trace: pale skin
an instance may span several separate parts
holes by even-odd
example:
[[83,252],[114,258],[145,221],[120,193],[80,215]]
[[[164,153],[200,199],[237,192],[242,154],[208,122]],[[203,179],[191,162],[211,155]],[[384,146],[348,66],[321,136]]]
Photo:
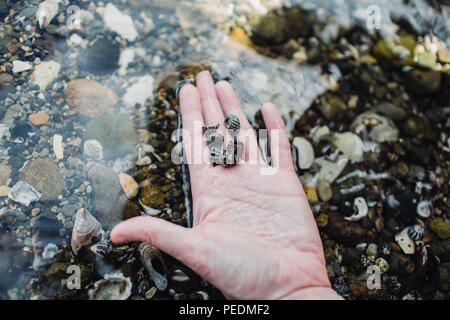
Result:
[[[261,175],[261,170],[270,168],[262,160],[252,164],[245,160],[233,167],[214,166],[208,161],[189,165],[193,200],[194,226],[190,229],[153,217],[137,217],[123,222],[113,229],[110,239],[115,243],[138,241],[147,242],[179,260],[215,286],[229,299],[342,299],[331,287],[327,274],[322,244],[314,218],[302,187],[293,166],[290,146],[284,125],[275,105],[267,103],[262,106],[262,114],[271,139],[274,174]],[[248,147],[257,144],[256,136],[242,110],[232,87],[228,82],[220,81],[215,84],[210,74],[205,71],[196,76],[196,86],[184,85],[180,92],[180,103],[183,125],[192,138],[184,141],[187,158],[191,159],[194,148],[192,141],[205,141],[202,132],[194,129],[194,123],[210,124],[220,123],[219,131],[225,136],[224,117],[229,114],[239,115],[241,126],[240,136],[247,131],[244,160],[256,158],[261,159],[258,149]]]

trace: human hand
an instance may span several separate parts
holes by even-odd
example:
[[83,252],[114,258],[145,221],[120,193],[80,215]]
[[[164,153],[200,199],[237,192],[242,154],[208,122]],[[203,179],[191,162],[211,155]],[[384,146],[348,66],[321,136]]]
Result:
[[249,159],[261,159],[257,145],[256,136],[242,110],[233,89],[229,83],[221,81],[215,85],[209,72],[201,72],[196,79],[197,88],[192,85],[184,85],[180,92],[180,105],[184,129],[192,139],[183,139],[187,159],[194,159],[194,141],[203,141],[203,151],[207,156],[208,152],[201,130],[194,130],[194,125],[220,123],[219,131],[225,136],[224,115],[232,114],[239,115],[241,126],[237,137],[245,137],[244,162],[232,167],[214,166],[208,161],[189,164],[193,202],[194,223],[191,230],[154,217],[137,217],[121,223],[112,230],[111,239],[114,243],[137,241],[147,242],[183,262],[203,278],[219,288],[227,298],[240,299],[336,299],[341,298],[330,288],[320,236],[311,210],[300,182],[294,170],[290,148],[283,121],[274,105],[266,102],[262,107],[262,114],[269,133],[273,166],[271,174],[262,174],[263,171],[272,169],[262,161],[250,163]]

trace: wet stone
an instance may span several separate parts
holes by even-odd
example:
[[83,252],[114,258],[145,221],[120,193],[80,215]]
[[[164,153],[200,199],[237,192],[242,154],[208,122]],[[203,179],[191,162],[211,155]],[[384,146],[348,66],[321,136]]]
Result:
[[164,209],[165,205],[164,199],[164,195],[158,187],[153,184],[149,183],[149,184],[143,187],[142,189],[141,196],[141,200],[143,204],[147,206],[152,208],[161,210]]
[[80,69],[86,71],[91,72],[97,75],[103,75],[112,73],[113,71],[117,69],[120,56],[120,45],[115,41],[106,37],[102,37],[95,40],[88,48],[83,51],[78,60],[78,65]]
[[44,159],[34,159],[29,162],[19,174],[20,179],[28,183],[37,190],[42,193],[42,197],[39,201],[52,201],[57,200],[58,195],[62,194],[66,186],[64,179],[61,175],[58,167],[54,161],[48,157]]
[[437,234],[440,238],[444,239],[448,239],[450,236],[450,219],[444,218],[436,218],[431,221],[430,226],[432,231]]
[[117,175],[113,169],[100,163],[96,163],[88,170],[88,177],[92,185],[94,193],[94,197],[95,215],[102,224],[110,225],[113,223],[120,221],[120,205],[118,208],[117,203],[119,197],[122,192]]
[[65,97],[68,105],[81,114],[92,118],[96,118],[108,111],[110,112],[114,110],[114,106],[118,101],[118,97],[116,93],[110,89],[93,80],[83,79],[78,79],[69,82],[65,91]]
[[414,69],[407,74],[405,82],[407,90],[411,92],[412,94],[420,96],[424,96],[432,94],[438,91],[441,85],[441,73],[438,71],[430,70],[426,71],[424,70]]
[[110,113],[106,113],[96,119],[93,119],[87,124],[85,133],[82,140],[86,141],[92,139],[98,140],[102,146],[103,157],[106,159],[112,159],[120,157],[127,154],[132,154],[138,142],[138,137],[133,122],[123,115]]

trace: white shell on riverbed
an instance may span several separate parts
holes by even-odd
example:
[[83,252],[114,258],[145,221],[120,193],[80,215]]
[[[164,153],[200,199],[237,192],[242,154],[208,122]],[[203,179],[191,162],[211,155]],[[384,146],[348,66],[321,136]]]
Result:
[[73,229],[72,233],[71,244],[72,250],[76,256],[79,250],[83,247],[90,244],[93,238],[99,236],[103,231],[100,222],[84,208],[82,208],[77,211],[76,218]]
[[348,156],[350,161],[359,161],[362,159],[364,146],[360,138],[356,134],[349,132],[345,132],[343,133],[337,133],[334,135],[333,144],[343,153]]
[[46,0],[41,3],[40,4],[36,12],[36,18],[38,21],[40,27],[43,28],[47,27],[58,12],[58,7],[60,0]]
[[25,206],[28,206],[31,202],[38,201],[42,196],[43,195],[39,192],[33,187],[27,183],[23,181],[18,181],[10,190],[8,196],[8,197],[14,201],[18,202]]
[[345,217],[345,220],[350,221],[358,221],[362,219],[366,216],[368,212],[368,208],[366,200],[362,197],[358,197],[354,199],[354,208],[355,208],[357,212],[356,213],[349,217]]
[[298,152],[297,162],[300,169],[306,169],[310,168],[314,161],[315,157],[314,150],[310,142],[304,138],[300,137],[295,137],[292,143],[296,148]]
[[101,160],[103,157],[103,148],[100,142],[94,139],[89,139],[91,140],[86,140],[84,144],[84,154],[85,158],[96,160]]
[[[166,275],[161,272],[165,272],[165,264],[162,258],[160,251],[156,248],[146,243],[143,242],[139,245],[138,250],[140,254],[140,259],[142,263],[148,272],[156,287],[160,290],[164,290],[167,288],[168,282]],[[160,264],[163,269],[159,272],[155,269],[153,264],[155,260],[159,260]]]
[[131,294],[132,283],[129,277],[125,277],[120,271],[116,271],[105,275],[104,278],[94,283],[94,288],[88,291],[89,299],[92,300],[125,300],[129,298]]
[[407,227],[400,232],[395,235],[395,240],[397,243],[401,248],[405,254],[414,254],[415,250],[415,246],[414,242],[410,237],[408,233],[409,228]]

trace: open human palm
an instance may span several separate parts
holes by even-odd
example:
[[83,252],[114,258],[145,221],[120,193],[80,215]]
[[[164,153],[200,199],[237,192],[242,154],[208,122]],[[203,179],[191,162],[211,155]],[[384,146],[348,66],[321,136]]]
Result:
[[[309,204],[293,167],[290,147],[283,122],[275,106],[269,103],[262,105],[262,112],[270,139],[272,167],[264,162],[257,146],[256,136],[245,116],[230,84],[224,81],[215,84],[209,72],[201,72],[196,79],[196,86],[184,85],[180,92],[180,104],[184,130],[183,134],[184,146],[190,169],[194,221],[191,230],[157,218],[139,217],[128,220],[118,225],[111,233],[111,240],[116,243],[135,241],[145,241],[183,262],[202,277],[220,289],[227,298],[242,299],[335,299],[340,297],[331,289],[327,275],[321,240]],[[220,123],[219,130],[225,137],[229,136],[224,125],[225,116],[231,114],[238,115],[241,125],[237,135],[245,144],[243,160],[233,167],[215,166],[207,160],[209,152],[201,130],[195,130],[199,125]],[[201,152],[200,161],[193,161],[197,150]],[[195,143],[202,145],[199,150]]]

